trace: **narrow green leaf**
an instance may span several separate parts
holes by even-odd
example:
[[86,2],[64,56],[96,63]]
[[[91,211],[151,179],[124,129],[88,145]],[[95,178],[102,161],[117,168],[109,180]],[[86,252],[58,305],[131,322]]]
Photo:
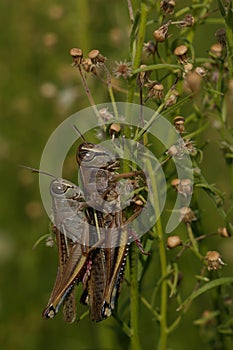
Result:
[[212,281],[206,284],[197,290],[192,293],[179,307],[177,310],[178,311],[179,311],[185,307],[183,306],[185,306],[190,303],[199,296],[212,289],[225,284],[233,284],[233,277],[224,277]]
[[217,0],[219,9],[220,12],[223,17],[226,17],[226,12],[223,4],[221,0]]

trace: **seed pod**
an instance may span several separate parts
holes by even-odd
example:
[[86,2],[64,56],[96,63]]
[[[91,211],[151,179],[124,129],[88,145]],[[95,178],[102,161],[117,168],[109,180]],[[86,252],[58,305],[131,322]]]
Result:
[[188,15],[185,16],[183,20],[184,24],[180,26],[185,27],[191,27],[193,26],[195,21],[193,16],[188,14]]
[[214,55],[215,57],[220,58],[222,55],[223,50],[223,46],[219,43],[215,43],[217,44],[213,44],[210,49],[210,54]]
[[167,154],[172,157],[175,156],[177,156],[179,153],[179,148],[175,145],[173,145],[168,149]]
[[171,184],[174,188],[174,189],[178,191],[178,190],[180,183],[180,179],[176,178],[177,179],[173,179],[171,182]]
[[162,9],[165,13],[166,14],[171,14],[169,15],[173,14],[175,6],[175,1],[173,0],[162,0],[160,3],[161,10]]
[[111,137],[113,140],[117,137],[118,137],[119,134],[121,130],[121,125],[117,123],[112,123],[114,124],[111,124],[109,131],[109,133]]
[[113,70],[113,73],[117,79],[121,78],[122,77],[125,79],[130,78],[132,75],[132,66],[131,62],[126,62],[126,60],[123,61],[117,62],[116,61],[116,66]]
[[184,124],[185,122],[185,118],[182,116],[176,116],[173,121],[174,123],[174,125],[176,129],[179,133],[183,133],[185,132],[185,128]]
[[165,105],[166,107],[171,106],[173,106],[177,101],[178,95],[179,97],[179,93],[176,89],[172,89],[170,92],[170,95],[166,98]]
[[88,54],[88,58],[91,59],[92,63],[96,65],[100,65],[104,64],[105,60],[106,62],[106,57],[103,56],[99,51],[100,50],[93,49],[95,50],[91,50]]
[[164,25],[162,25],[159,29],[155,30],[153,34],[154,38],[157,42],[164,42],[166,40],[168,32],[168,26],[170,25],[171,21],[170,21]]
[[155,55],[155,54],[157,50],[157,49],[156,45],[154,41],[149,41],[146,43],[144,43],[143,47],[143,51],[145,52],[147,56],[154,55]]
[[226,32],[224,28],[222,28],[218,29],[215,33],[215,35],[219,44],[221,44],[224,48],[226,45]]
[[182,245],[182,242],[179,236],[175,235],[173,236],[171,236],[167,238],[167,243],[166,241],[167,247],[171,249],[176,247]]
[[193,64],[189,62],[188,63],[184,65],[184,70],[185,72],[183,76],[184,78],[188,72],[189,74],[190,70],[191,72],[193,68]]
[[180,210],[180,221],[182,221],[186,223],[189,223],[196,220],[196,218],[195,214],[192,210],[191,208],[187,207],[182,207]]
[[73,60],[73,64],[76,65],[80,65],[82,62],[83,57],[83,53],[81,49],[77,48],[72,48],[70,51],[70,55],[72,56]]
[[[151,73],[151,71],[145,71],[138,73],[138,75],[137,79],[138,83],[140,86],[144,86],[145,84],[149,84],[149,77]],[[140,68],[144,68],[147,66],[145,65],[140,65]]]
[[200,77],[202,77],[206,76],[207,72],[206,71],[203,67],[197,67],[196,66],[195,71]]
[[91,73],[90,72],[94,74],[96,74],[97,73],[96,68],[96,67],[92,62],[90,58],[85,58],[84,60],[83,58],[82,65],[83,70],[87,72],[87,73]]
[[149,89],[147,97],[147,99],[149,98],[162,99],[163,97],[163,90],[164,88],[162,84],[158,82],[154,81],[149,83],[148,82],[147,86]]
[[181,45],[177,47],[176,47],[174,51],[175,56],[176,55],[179,62],[179,63],[183,64],[187,64],[188,60],[188,54],[187,56],[188,48],[186,45]]
[[228,238],[231,237],[231,236],[226,227],[219,227],[217,231],[220,236],[224,238]]
[[207,262],[208,266],[208,270],[217,270],[221,268],[221,265],[225,265],[221,258],[221,256],[219,252],[215,251],[208,251],[205,257],[205,259]]

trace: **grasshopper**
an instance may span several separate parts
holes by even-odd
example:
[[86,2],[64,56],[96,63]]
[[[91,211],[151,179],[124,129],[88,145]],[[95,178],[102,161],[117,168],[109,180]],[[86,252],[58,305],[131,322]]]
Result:
[[[84,187],[84,193],[89,202],[96,201],[95,196],[93,199],[93,188],[95,185],[100,197],[99,203],[101,207],[102,211],[95,210],[91,207],[87,210],[89,217],[89,223],[96,227],[96,231],[101,228],[103,233],[105,243],[103,247],[98,247],[94,252],[92,258],[92,265],[91,272],[84,286],[84,291],[81,297],[81,302],[90,305],[90,311],[93,320],[100,321],[110,316],[115,307],[116,302],[120,291],[120,283],[123,277],[125,264],[129,246],[129,234],[126,227],[124,231],[121,227],[125,226],[139,214],[139,212],[135,213],[128,221],[124,223],[124,219],[123,212],[120,207],[120,196],[117,190],[117,187],[113,171],[119,166],[118,162],[114,160],[111,154],[98,145],[87,143],[83,143],[78,149],[76,157],[78,163],[81,167],[82,180]],[[112,206],[113,213],[104,214],[104,208],[109,209],[108,203],[114,202],[114,206]],[[124,173],[121,178],[128,177],[129,173]]]
[[[83,188],[83,193],[78,186],[64,180],[55,180],[51,182],[50,191],[53,202],[54,222],[58,245],[59,265],[56,280],[48,304],[43,313],[43,318],[53,318],[63,303],[65,307],[65,321],[72,322],[75,316],[73,297],[74,287],[77,283],[82,282],[84,290],[81,299],[81,303],[90,305],[90,311],[93,320],[100,321],[110,316],[115,306],[120,289],[120,283],[123,275],[128,249],[129,234],[126,227],[123,231],[122,226],[126,226],[130,219],[124,222],[124,216],[120,204],[120,199],[116,179],[132,176],[138,172],[114,175],[114,171],[119,165],[112,154],[102,147],[91,143],[84,142],[79,146],[76,157],[81,169],[81,180]],[[135,213],[132,218],[133,219],[140,213]]]
[[[56,236],[57,245],[58,249],[59,263],[56,279],[54,285],[48,304],[43,313],[43,318],[53,318],[58,311],[62,303],[64,304],[63,312],[64,318],[66,322],[73,322],[76,315],[76,309],[74,289],[73,288],[76,280],[80,280],[84,272],[87,258],[83,253],[81,244],[75,242],[81,237],[81,235],[85,224],[82,206],[84,203],[84,198],[83,193],[79,187],[66,180],[60,179],[54,179],[50,185],[50,193],[52,198],[54,221],[53,230]],[[67,261],[69,260],[70,271],[67,273]],[[72,281],[70,281],[70,274],[73,273],[74,277]],[[66,283],[68,278],[68,285]]]

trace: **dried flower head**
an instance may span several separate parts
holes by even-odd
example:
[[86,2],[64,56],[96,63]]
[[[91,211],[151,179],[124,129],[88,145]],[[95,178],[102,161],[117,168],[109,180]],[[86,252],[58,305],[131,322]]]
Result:
[[183,22],[179,25],[184,28],[185,27],[192,27],[194,25],[195,21],[193,16],[189,14],[185,16],[181,22]]
[[149,98],[162,99],[164,95],[163,94],[164,87],[163,86],[161,83],[155,81],[151,81],[146,85],[148,88],[148,94],[146,100]]
[[101,54],[99,50],[95,49],[93,50],[91,50],[88,54],[88,58],[91,59],[91,60],[93,64],[99,66],[97,65],[102,65],[106,61],[106,57],[105,57]]
[[189,62],[188,63],[184,65],[184,71],[185,71],[183,75],[184,78],[188,72],[189,74],[190,70],[191,72],[193,68],[193,64]]
[[192,183],[193,182],[189,179],[173,179],[171,183],[174,188],[175,188],[177,192],[186,198],[192,195],[193,188]]
[[173,14],[175,6],[175,1],[173,0],[162,0],[160,3],[161,10],[162,9],[165,13],[166,14],[171,14],[169,15]]
[[200,77],[205,77],[207,73],[206,70],[202,67],[197,67],[196,66],[195,71]]
[[189,223],[193,221],[197,220],[197,219],[194,212],[193,212],[191,208],[187,207],[184,207],[180,208],[180,216],[179,220],[185,222],[185,223]]
[[173,106],[177,101],[177,99],[179,95],[178,91],[176,89],[172,89],[170,92],[169,96],[167,96],[165,103],[165,107]]
[[167,154],[169,154],[172,158],[173,156],[181,159],[185,154],[189,154],[193,156],[195,156],[197,152],[195,147],[193,141],[189,140],[184,140],[181,138],[175,143],[177,144],[173,145],[168,149]]
[[208,270],[216,270],[220,269],[222,265],[225,265],[221,258],[221,256],[219,252],[217,251],[208,251],[205,257],[205,259],[207,262],[208,266]]
[[217,231],[220,236],[224,238],[228,238],[232,236],[230,234],[226,227],[219,227]]
[[178,187],[180,183],[180,179],[176,178],[177,179],[173,179],[171,182],[171,184],[177,191],[178,189]]
[[174,125],[176,129],[179,133],[183,133],[185,132],[185,128],[184,124],[185,122],[185,118],[182,116],[176,116],[173,121],[174,123]]
[[195,156],[197,154],[197,150],[195,146],[194,141],[193,141],[189,139],[185,140],[184,148],[185,146],[186,150],[191,156]]
[[215,33],[215,35],[219,44],[221,44],[224,48],[226,45],[226,32],[224,28],[222,28],[218,29]]
[[167,240],[166,244],[169,249],[175,248],[176,247],[182,245],[182,242],[179,236],[177,235],[173,235],[175,236],[171,236],[167,238]]
[[[139,73],[138,74],[137,81],[140,86],[144,86],[149,83],[149,79],[151,72],[151,70],[147,70],[149,71],[143,71]],[[141,70],[142,68],[146,68],[148,66],[144,65],[142,65],[140,66]]]
[[215,43],[217,44],[213,44],[210,48],[210,55],[216,57],[216,58],[220,58],[222,56],[223,50],[223,46],[219,43]]
[[76,65],[80,65],[82,62],[83,57],[83,53],[81,49],[79,48],[72,48],[70,51],[70,55],[72,56],[73,60],[73,64]]
[[174,51],[174,53],[177,57],[179,63],[183,64],[187,64],[188,60],[188,54],[187,56],[188,51],[188,47],[185,45],[181,45],[177,47],[176,47]]
[[131,62],[126,62],[126,60],[123,61],[117,62],[116,61],[116,66],[113,70],[113,73],[117,79],[121,78],[122,77],[125,79],[130,78],[132,75],[132,69]]
[[111,125],[109,129],[109,133],[111,137],[113,140],[117,137],[118,137],[119,134],[121,130],[121,125],[118,123],[115,123],[111,124]]
[[155,54],[157,50],[157,49],[156,45],[154,41],[149,41],[146,43],[144,43],[143,48],[143,50],[147,56],[154,55],[155,55]]
[[106,124],[110,122],[109,121],[113,120],[114,118],[113,114],[110,113],[107,108],[102,108],[97,112],[99,112],[99,116],[102,122],[102,123]]
[[82,60],[82,67],[85,72],[90,73],[90,72],[94,74],[97,74],[96,66],[93,64],[90,58],[86,58]]
[[154,39],[158,42],[164,42],[166,39],[168,35],[168,28],[171,22],[170,20],[169,22],[164,25],[163,25],[158,29],[153,32]]

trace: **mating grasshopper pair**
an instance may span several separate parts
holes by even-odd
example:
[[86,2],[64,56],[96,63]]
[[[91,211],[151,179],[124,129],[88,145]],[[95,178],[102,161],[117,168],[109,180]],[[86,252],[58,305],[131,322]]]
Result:
[[120,283],[123,276],[125,263],[129,245],[129,233],[126,225],[139,215],[140,209],[135,211],[133,215],[127,220],[124,216],[124,211],[121,206],[121,196],[117,180],[138,174],[142,172],[134,172],[123,174],[115,174],[114,172],[119,165],[111,153],[102,147],[91,143],[85,142],[79,146],[77,153],[77,161],[80,166],[81,179],[83,191],[77,186],[63,179],[56,179],[51,182],[50,189],[53,203],[54,223],[54,230],[58,247],[59,263],[56,279],[48,304],[43,313],[43,318],[53,318],[63,303],[63,312],[65,321],[70,322],[74,321],[76,314],[76,308],[74,290],[75,285],[82,281],[83,293],[80,301],[90,306],[90,313],[93,320],[100,321],[110,316],[115,305],[120,289]]

